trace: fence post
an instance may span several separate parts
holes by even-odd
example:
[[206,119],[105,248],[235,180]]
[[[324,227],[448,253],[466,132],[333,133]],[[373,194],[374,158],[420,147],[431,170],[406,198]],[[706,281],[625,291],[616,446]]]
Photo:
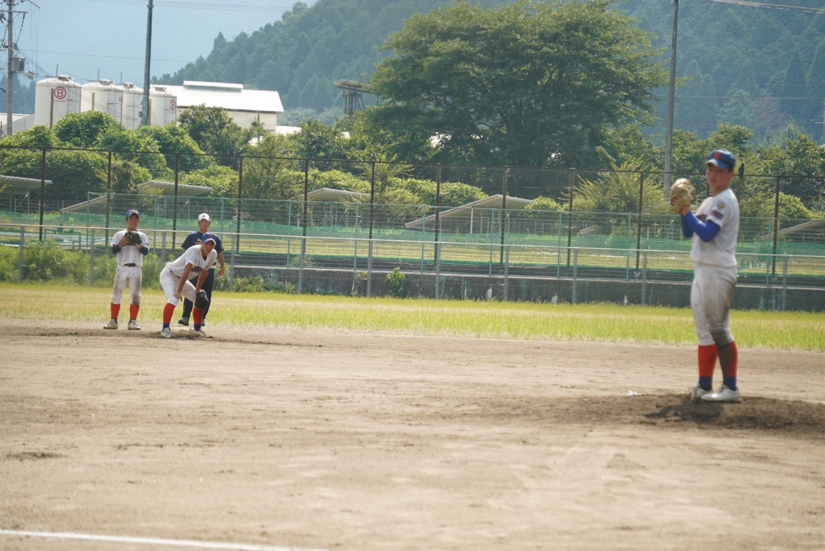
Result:
[[42,243],[43,237],[44,212],[45,210],[45,185],[46,163],[46,157],[47,151],[45,147],[42,149],[41,166],[41,178],[40,197],[39,220],[40,227],[39,232],[39,239]]
[[90,288],[94,285],[95,254],[95,229],[91,227],[90,234],[89,254],[90,260],[89,283]]
[[[578,255],[579,249],[577,247],[573,252],[573,260],[572,281],[572,285],[571,304],[574,305],[576,304],[577,273]],[[568,247],[568,255],[570,254],[570,250]]]
[[503,300],[506,301],[508,300],[509,268],[509,264],[510,246],[506,246],[504,253],[504,279]]
[[567,259],[567,266],[570,267],[570,258],[572,242],[572,228],[573,206],[574,190],[575,172],[576,168],[570,168],[569,185],[569,198],[568,221],[568,226]]
[[773,235],[772,262],[772,276],[775,276],[775,265],[777,250],[778,229],[779,221],[780,190],[780,181],[781,177],[777,175],[776,180],[774,213]]
[[22,284],[24,277],[24,271],[25,267],[24,260],[25,236],[25,226],[21,225],[20,232],[19,258],[19,273],[18,282]]
[[435,295],[434,297],[436,301],[440,299],[439,291],[440,293],[440,283],[441,261],[441,252],[440,248],[436,244],[435,255],[435,264],[436,266],[434,286]]
[[175,159],[174,191],[173,198],[173,208],[172,239],[172,247],[174,250],[176,243],[176,225],[178,214],[179,184],[179,168],[180,154],[177,152]]
[[[106,206],[105,225],[106,231],[104,235],[108,240],[108,231],[110,227],[110,217],[112,209],[111,183],[112,173],[112,165],[113,153],[110,149],[108,152],[107,184],[107,195]],[[87,219],[91,219],[88,216]]]
[[[439,245],[440,231],[440,198],[441,200],[440,192],[441,188],[442,166],[439,162],[437,166],[436,198],[435,215],[434,242],[434,259],[438,265],[440,259]],[[438,282],[436,282],[436,299],[438,299],[437,289],[438,291]]]
[[374,243],[371,238],[368,243],[368,248],[367,271],[367,283],[366,296],[367,298],[371,297],[372,266],[373,256],[373,249]]
[[647,277],[648,255],[648,251],[644,251],[643,258],[642,280],[641,297],[641,305],[646,307],[646,281]]
[[636,269],[639,270],[639,260],[641,245],[642,220],[643,204],[643,195],[644,175],[643,171],[640,175],[639,204],[638,212],[637,225],[637,240],[636,247],[637,251],[636,258]]
[[506,214],[506,202],[508,187],[508,175],[509,169],[505,167],[504,173],[502,201],[502,207],[500,221],[500,242],[501,246],[500,253],[500,263],[504,263],[505,226]]
[[302,294],[303,290],[303,281],[307,242],[308,212],[308,199],[309,159],[304,159],[304,177],[303,200],[302,234],[299,263],[298,294]]
[[375,162],[374,160],[370,162],[371,167],[370,188],[370,207],[369,230],[368,237],[371,242],[373,236],[374,218],[375,196]]
[[783,285],[781,307],[781,311],[785,312],[786,308],[787,284],[788,259],[787,252],[783,257]]

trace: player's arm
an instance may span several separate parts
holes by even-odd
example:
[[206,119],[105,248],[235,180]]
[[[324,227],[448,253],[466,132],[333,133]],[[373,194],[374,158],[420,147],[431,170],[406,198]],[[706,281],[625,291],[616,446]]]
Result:
[[176,298],[180,299],[182,295],[182,290],[189,278],[189,275],[193,267],[193,263],[187,263],[180,279],[174,295]]
[[131,240],[126,236],[125,232],[121,237],[119,241],[113,242],[112,247],[112,254],[116,254],[124,247],[131,243]]
[[142,255],[144,255],[144,256],[149,254],[149,249],[148,242],[145,237],[146,236],[142,236],[143,238],[141,245],[139,249]]
[[209,270],[202,270],[198,277],[195,287],[196,294],[200,291],[202,286],[204,282],[208,276],[209,272]]
[[[721,228],[720,226],[711,220],[708,220],[705,224],[701,221],[688,209],[686,214],[683,214],[681,218],[683,231],[683,235],[690,238],[694,234],[698,235],[703,242],[708,242],[715,238]],[[690,235],[687,235],[685,228],[686,224],[690,231]]]
[[220,268],[218,274],[219,277],[224,275],[225,273],[225,261],[223,252],[219,252],[217,255],[218,260],[220,265]]

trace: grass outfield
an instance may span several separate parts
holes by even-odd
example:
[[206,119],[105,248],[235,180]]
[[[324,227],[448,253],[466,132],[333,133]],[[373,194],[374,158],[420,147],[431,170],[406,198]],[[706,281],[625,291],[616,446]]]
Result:
[[[539,340],[560,340],[624,341],[671,344],[696,344],[692,316],[690,309],[660,308],[601,304],[557,305],[548,304],[335,297],[307,295],[216,293],[214,310],[210,314],[211,325],[276,326],[398,332]],[[111,291],[107,289],[74,287],[55,284],[0,284],[0,317],[15,318],[95,321],[107,321]],[[788,312],[733,311],[731,325],[738,343],[743,347],[825,351],[824,317],[820,313]],[[144,290],[140,321],[145,329],[159,328],[165,297],[159,290]],[[126,317],[128,305],[121,309],[121,322]]]

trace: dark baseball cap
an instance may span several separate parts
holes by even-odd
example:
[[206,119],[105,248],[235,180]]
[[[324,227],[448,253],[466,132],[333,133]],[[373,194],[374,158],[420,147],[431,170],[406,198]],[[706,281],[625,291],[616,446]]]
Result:
[[139,219],[140,217],[140,215],[137,209],[131,209],[126,212],[126,217],[127,219],[131,216],[133,215],[138,217]]
[[208,233],[203,235],[201,240],[203,244],[209,241],[210,241],[216,244],[217,244],[217,239],[216,235],[211,233]]
[[714,150],[709,156],[705,164],[712,164],[719,168],[731,170],[735,167],[736,160],[735,156],[728,150]]

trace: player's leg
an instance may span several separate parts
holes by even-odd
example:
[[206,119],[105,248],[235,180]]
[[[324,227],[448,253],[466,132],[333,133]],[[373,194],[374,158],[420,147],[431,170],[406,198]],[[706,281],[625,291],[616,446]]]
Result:
[[174,310],[180,300],[174,296],[180,278],[164,267],[159,277],[160,283],[165,293],[167,300],[163,313],[163,324],[161,334],[162,337],[169,338],[173,337],[171,332],[170,325]]
[[704,268],[698,265],[695,269],[694,281],[691,290],[691,304],[696,333],[698,338],[698,369],[699,377],[697,387],[692,390],[688,397],[693,401],[697,401],[705,394],[711,392],[713,375],[717,358],[717,348],[707,327],[703,296],[703,283],[707,276]]
[[140,330],[140,328],[137,324],[137,320],[140,308],[142,293],[142,266],[137,266],[130,269],[132,272],[129,278],[130,300],[130,318],[128,326],[128,330]]
[[193,302],[188,299],[184,299],[183,308],[183,313],[181,319],[177,322],[181,325],[188,326],[192,311],[193,307]]
[[[200,308],[194,307],[192,311],[193,321],[194,323],[192,331],[199,336],[206,337],[210,337],[202,330],[203,312]],[[190,281],[187,281],[183,289],[183,295],[188,299],[194,303],[196,299],[197,295],[194,284]]]
[[103,327],[106,329],[117,329],[118,325],[118,318],[121,305],[122,297],[126,284],[126,273],[127,267],[118,265],[114,279],[112,297],[110,304],[110,320],[106,326]]
[[723,376],[723,386],[719,392],[702,398],[708,401],[741,401],[737,383],[738,361],[738,349],[730,328],[730,308],[736,283],[736,267],[731,268],[714,268],[708,291],[708,299],[704,301],[708,323],[708,329],[712,336],[717,348]]
[[215,269],[210,269],[206,278],[202,286],[202,288],[206,293],[209,300],[209,304],[203,310],[203,316],[202,325],[206,325],[206,318],[210,309],[211,305],[212,296],[215,279]]

